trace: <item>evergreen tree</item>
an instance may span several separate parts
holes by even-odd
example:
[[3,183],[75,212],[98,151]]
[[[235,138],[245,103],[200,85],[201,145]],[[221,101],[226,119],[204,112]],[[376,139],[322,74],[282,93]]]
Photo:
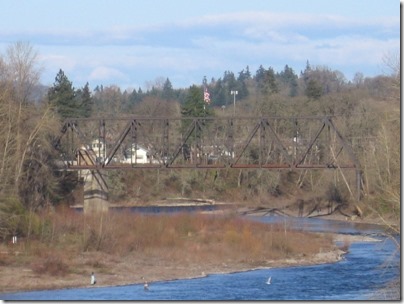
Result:
[[134,105],[141,102],[143,98],[143,94],[141,89],[139,87],[138,91],[135,90],[135,88],[129,96],[129,103],[130,105]]
[[235,89],[236,89],[236,79],[233,72],[229,71],[225,71],[223,79],[223,81],[226,85],[228,89],[228,90]]
[[249,93],[248,90],[246,82],[251,78],[251,75],[249,71],[249,67],[247,65],[246,70],[245,72],[244,69],[240,72],[239,71],[239,76],[237,79],[237,85],[238,95],[239,99],[242,99],[248,96]]
[[285,65],[285,67],[283,71],[279,74],[280,81],[281,81],[286,84],[289,88],[289,96],[293,97],[296,96],[297,96],[298,90],[298,81],[297,83],[298,77],[294,72],[292,68],[288,67],[288,65]]
[[174,97],[174,91],[171,83],[169,79],[167,78],[163,86],[162,94],[162,98],[168,100],[173,99]]
[[245,81],[241,81],[243,82],[237,82],[238,99],[242,99],[248,96],[249,92],[248,91],[247,85]]
[[159,89],[157,88],[153,85],[151,89],[152,90],[147,91],[146,95],[151,96],[157,97],[161,97],[161,89]]
[[55,106],[60,116],[64,119],[70,117],[79,117],[80,109],[76,96],[75,91],[72,84],[62,70],[60,69],[55,79],[54,85],[49,89],[48,94],[48,98],[50,103]]
[[211,100],[213,100],[213,105],[218,106],[222,106],[227,104],[227,100],[225,92],[225,88],[223,84],[223,82],[221,78],[219,78],[215,83],[215,84],[211,91]]
[[240,91],[240,89],[236,80],[234,73],[230,71],[225,71],[222,84],[224,100],[226,105],[230,103],[232,104],[233,102],[233,98],[230,94],[231,90],[235,90]]
[[269,67],[266,71],[260,64],[260,66],[256,73],[254,80],[256,81],[258,89],[264,94],[268,94],[277,93],[279,90],[276,81],[275,73],[272,67]]
[[[181,113],[183,117],[200,117],[213,116],[214,112],[205,104],[203,96],[203,87],[201,88],[195,85],[194,85],[189,88],[186,98],[185,102],[181,108]],[[184,133],[189,127],[191,123],[191,120],[183,120],[181,128]],[[192,132],[197,132],[197,136],[199,139],[200,134],[195,130]],[[206,123],[208,122],[203,122]]]
[[244,68],[243,70],[239,72],[239,78],[238,76],[237,81],[242,82],[246,81],[249,77],[247,72],[244,71]]
[[257,84],[263,83],[265,79],[265,75],[266,71],[263,67],[264,66],[260,65],[258,70],[256,72],[254,79],[255,80]]
[[306,62],[306,66],[304,71],[302,73],[301,71],[301,76],[302,76],[305,83],[308,83],[308,77],[311,71],[312,71],[311,66],[308,60]]
[[316,100],[320,98],[322,94],[322,87],[314,80],[309,80],[309,81],[306,88],[306,96],[312,99],[314,99]]
[[90,117],[92,113],[93,109],[94,103],[93,99],[91,95],[88,82],[87,82],[83,89],[79,89],[76,93],[77,103],[79,106],[79,116],[86,117]]
[[279,91],[276,82],[275,72],[274,72],[273,68],[270,67],[265,73],[264,76],[264,81],[261,85],[262,92],[265,94],[269,94],[276,93]]
[[181,112],[182,116],[187,117],[200,117],[211,116],[214,112],[209,108],[208,108],[204,101],[203,96],[203,89],[195,85],[194,85],[189,88],[186,98],[185,102],[181,108]]
[[247,64],[246,69],[246,73],[245,71],[246,79],[251,79],[251,73],[249,69],[249,67]]

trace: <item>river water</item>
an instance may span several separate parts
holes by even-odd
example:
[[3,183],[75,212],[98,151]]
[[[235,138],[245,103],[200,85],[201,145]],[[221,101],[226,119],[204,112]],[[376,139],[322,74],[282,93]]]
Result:
[[[263,269],[227,274],[216,274],[201,278],[154,282],[149,285],[149,291],[145,291],[142,284],[137,284],[112,287],[77,288],[0,294],[0,299],[9,300],[171,300],[179,301],[184,300],[229,300],[233,301],[244,300],[354,300],[391,299],[391,295],[387,295],[379,293],[375,296],[376,291],[400,275],[400,253],[393,241],[380,235],[382,231],[375,226],[370,225],[360,226],[347,222],[333,222],[314,219],[298,219],[293,221],[294,228],[315,231],[328,231],[351,234],[364,234],[376,236],[379,242],[355,242],[350,245],[348,254],[338,263],[309,266]],[[254,219],[266,222],[282,222],[286,219],[274,217],[254,217]],[[272,278],[271,284],[266,284],[268,277]],[[395,300],[402,295],[395,294]]]

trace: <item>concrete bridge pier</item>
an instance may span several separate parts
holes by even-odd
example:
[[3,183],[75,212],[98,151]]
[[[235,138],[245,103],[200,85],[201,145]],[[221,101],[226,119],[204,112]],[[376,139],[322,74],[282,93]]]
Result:
[[93,170],[81,170],[81,174],[84,180],[84,197],[83,208],[84,214],[91,214],[103,212],[108,212],[109,207],[108,198],[108,189],[103,175],[99,171]]

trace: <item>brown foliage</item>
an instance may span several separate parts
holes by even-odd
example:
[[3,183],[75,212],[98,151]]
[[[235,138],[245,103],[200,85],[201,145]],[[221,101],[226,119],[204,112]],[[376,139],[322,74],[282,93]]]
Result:
[[240,261],[254,259],[265,260],[313,254],[319,252],[319,248],[329,249],[333,246],[331,240],[320,237],[315,234],[291,230],[287,223],[270,225],[251,221],[232,216],[225,217],[219,216],[214,217],[198,214],[148,215],[143,215],[123,213],[112,213],[99,216],[87,216],[68,212],[64,216],[54,215],[52,222],[54,234],[51,246],[61,248],[73,247],[77,249],[69,248],[73,253],[77,250],[88,251],[98,251],[120,256],[141,253],[154,255],[163,252],[171,259],[186,258],[193,261],[201,261],[225,254],[231,259]]
[[42,221],[48,223],[48,229],[43,229],[42,235],[35,235],[21,247],[23,255],[14,257],[6,262],[31,265],[31,269],[38,274],[64,275],[69,272],[76,272],[88,267],[105,270],[106,261],[95,258],[101,254],[117,259],[134,258],[140,256],[158,260],[167,265],[174,263],[190,263],[201,264],[206,262],[215,263],[223,260],[230,264],[244,263],[255,267],[276,260],[287,258],[299,258],[334,248],[332,240],[315,234],[291,230],[287,223],[271,225],[252,221],[233,216],[217,216],[198,214],[144,215],[114,212],[96,216],[88,216],[68,210],[59,210],[59,212],[42,216]]
[[38,261],[32,264],[31,267],[34,272],[38,274],[45,274],[45,273],[49,274],[53,276],[62,276],[67,274],[68,272],[68,267],[66,263],[64,262],[62,258],[56,257],[51,256],[51,257],[46,258]]

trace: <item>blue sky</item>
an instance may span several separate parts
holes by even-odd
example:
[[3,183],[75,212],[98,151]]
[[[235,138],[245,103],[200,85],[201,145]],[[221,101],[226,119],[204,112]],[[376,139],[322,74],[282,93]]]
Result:
[[169,77],[175,89],[201,83],[204,76],[209,79],[222,77],[225,70],[238,73],[248,65],[253,74],[261,64],[266,68],[271,66],[279,73],[287,63],[298,74],[304,69],[307,59],[314,66],[320,65],[341,71],[349,81],[356,72],[362,72],[366,77],[387,73],[383,63],[383,56],[399,53],[400,47],[400,2],[396,0],[341,0],[337,1],[313,0],[250,0],[246,1],[210,0],[201,1],[179,0],[73,0],[65,1],[43,0],[0,0],[0,53],[4,54],[7,47],[15,41],[28,41],[39,54],[39,62],[43,69],[41,83],[52,86],[57,72],[62,69],[76,88],[82,86],[88,81],[91,88],[101,84],[105,86],[117,85],[123,89],[141,87],[145,89],[158,78]]

